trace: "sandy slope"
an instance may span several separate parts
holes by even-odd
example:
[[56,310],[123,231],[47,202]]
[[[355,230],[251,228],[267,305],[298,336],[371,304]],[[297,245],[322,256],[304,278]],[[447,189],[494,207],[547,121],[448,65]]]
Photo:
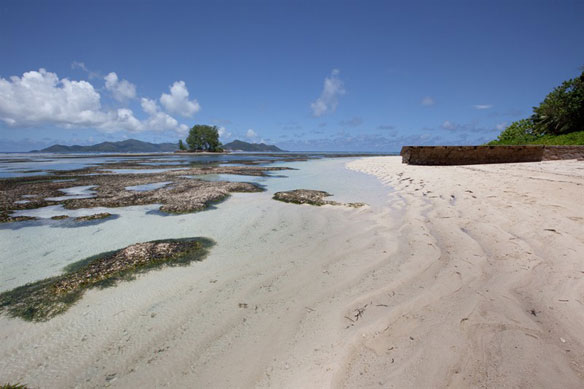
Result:
[[215,228],[230,229],[230,242],[219,241],[206,260],[188,267],[155,271],[113,288],[89,291],[70,311],[46,323],[32,324],[0,316],[0,382],[22,382],[34,387],[277,387],[583,387],[584,379],[584,163],[573,161],[465,167],[419,167],[402,165],[396,156],[352,161],[350,168],[372,173],[398,190],[390,194],[387,209],[296,206],[273,201],[265,194],[236,195],[223,205],[230,220],[217,219]]
[[336,375],[338,386],[431,387],[518,387],[575,388],[584,386],[584,162],[572,161],[454,167],[428,167],[401,165],[399,158],[372,158],[351,163],[350,167],[375,175],[398,190],[406,204],[405,224],[401,232],[410,244],[401,246],[401,254],[411,259],[401,270],[404,277],[373,293],[369,299],[392,293],[391,311],[370,324],[369,336],[357,344],[346,360],[346,370]]

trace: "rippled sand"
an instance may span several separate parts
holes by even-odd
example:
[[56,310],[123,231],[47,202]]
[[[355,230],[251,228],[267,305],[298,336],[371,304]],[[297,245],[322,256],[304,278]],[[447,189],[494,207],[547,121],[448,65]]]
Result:
[[[198,214],[196,224],[189,216],[161,217],[161,226],[183,225],[179,235],[205,235],[218,241],[205,261],[186,267],[154,271],[114,288],[88,291],[80,302],[64,314],[44,323],[29,323],[0,316],[0,377],[8,382],[22,382],[34,387],[278,387],[581,387],[584,382],[583,240],[584,210],[581,200],[584,184],[584,163],[572,161],[464,167],[421,167],[402,165],[398,157],[367,158],[349,163],[349,168],[372,174],[389,185],[382,205],[357,208],[285,204],[270,199],[271,193],[237,194],[214,210]],[[274,190],[293,189],[280,180]],[[145,240],[153,231],[139,233]],[[334,190],[316,185],[309,189]],[[122,223],[124,216],[107,223]]]

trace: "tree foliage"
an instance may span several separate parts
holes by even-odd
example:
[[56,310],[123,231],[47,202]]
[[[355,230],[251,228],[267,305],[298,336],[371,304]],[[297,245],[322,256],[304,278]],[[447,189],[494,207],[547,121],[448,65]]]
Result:
[[534,129],[537,135],[559,135],[584,130],[584,72],[578,77],[564,82],[550,93],[546,97],[538,107],[534,107],[534,113],[531,118],[534,124]]
[[202,125],[194,125],[190,131],[186,141],[191,151],[206,151],[213,152],[222,151],[221,147],[221,143],[219,140],[218,128],[216,126]]
[[186,150],[186,148],[181,138],[178,143],[179,150]]
[[516,145],[523,144],[527,144],[538,138],[534,131],[534,125],[532,119],[523,119],[518,121],[514,122],[505,129],[501,133],[495,141],[488,143],[493,145],[497,144]]
[[488,143],[492,145],[503,144],[511,145],[528,144],[539,144],[540,140],[546,144],[553,144],[553,142],[569,142],[567,144],[581,144],[581,135],[557,138],[562,135],[584,131],[584,70],[579,77],[565,81],[548,94],[542,103],[538,106],[533,108],[533,113],[530,118],[517,121],[513,123],[502,132],[496,140]]

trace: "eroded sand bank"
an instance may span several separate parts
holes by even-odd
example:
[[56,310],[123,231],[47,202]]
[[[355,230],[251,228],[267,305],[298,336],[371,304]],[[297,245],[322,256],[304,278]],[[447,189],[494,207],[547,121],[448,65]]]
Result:
[[229,224],[212,227],[233,232],[229,244],[218,243],[206,260],[189,267],[152,272],[114,288],[89,291],[77,305],[47,323],[29,323],[0,316],[0,378],[5,382],[21,382],[33,387],[406,387],[581,387],[584,382],[584,205],[584,163],[571,161],[464,167],[421,167],[402,165],[398,157],[367,158],[349,163],[350,168],[373,174],[397,190],[388,194],[387,207],[382,209],[302,206],[270,200],[268,193],[236,195],[222,206],[231,214]]

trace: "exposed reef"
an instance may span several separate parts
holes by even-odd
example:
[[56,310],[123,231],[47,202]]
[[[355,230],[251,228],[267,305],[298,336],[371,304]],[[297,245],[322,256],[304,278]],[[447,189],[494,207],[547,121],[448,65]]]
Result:
[[15,222],[26,221],[37,220],[37,218],[28,216],[10,216],[10,214],[5,210],[0,210],[0,223],[6,223]]
[[332,196],[332,195],[324,191],[301,189],[280,192],[276,192],[273,197],[274,200],[297,204],[307,204],[317,206],[327,205],[346,206],[356,208],[364,206],[364,203],[342,203],[323,199],[326,197]]
[[100,254],[67,266],[63,275],[49,278],[25,285],[0,294],[0,312],[6,311],[10,316],[32,321],[45,321],[64,312],[82,296],[85,290],[95,287],[102,287],[113,286],[119,281],[133,279],[135,274],[164,266],[183,266],[192,262],[204,259],[214,242],[206,238],[189,238],[181,239],[161,240],[134,244],[120,250]]
[[76,217],[75,220],[76,221],[84,221],[99,220],[107,218],[113,215],[107,212],[103,212],[103,213],[94,214],[85,216]]
[[[225,199],[231,192],[259,192],[263,190],[261,186],[252,183],[219,181],[208,181],[186,177],[210,174],[228,174],[258,176],[265,176],[268,171],[285,170],[281,167],[233,166],[201,166],[184,169],[178,169],[148,174],[117,174],[105,172],[103,166],[99,166],[64,172],[57,176],[37,176],[0,179],[0,222],[10,222],[36,219],[24,216],[11,216],[9,211],[38,208],[53,205],[61,204],[67,209],[74,209],[100,207],[120,207],[138,205],[161,204],[160,210],[165,212],[182,213],[201,211],[211,204]],[[63,190],[76,186],[92,186],[95,193],[85,198],[68,198],[63,195]],[[155,183],[170,182],[167,186],[145,191],[136,191],[125,189],[129,187]],[[142,169],[157,169],[161,166],[135,165],[131,168]],[[130,167],[126,164],[119,167]]]

